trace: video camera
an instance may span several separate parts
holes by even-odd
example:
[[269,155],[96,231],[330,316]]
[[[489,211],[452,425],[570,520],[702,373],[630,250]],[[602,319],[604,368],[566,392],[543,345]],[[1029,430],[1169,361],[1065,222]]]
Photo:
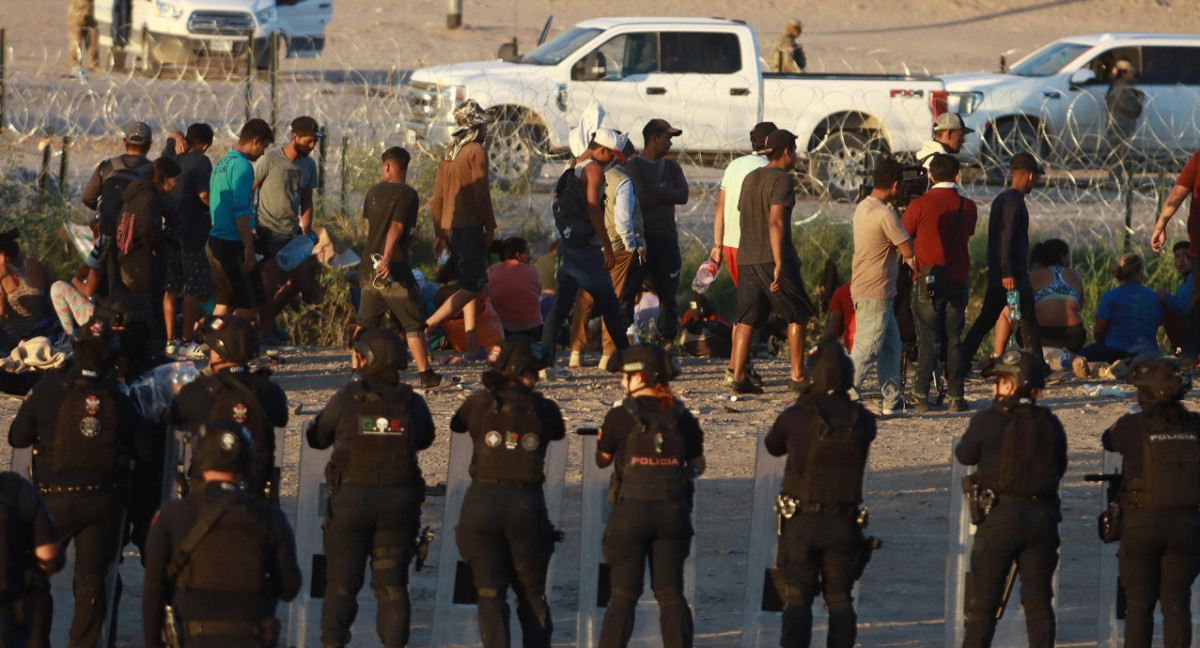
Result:
[[[899,195],[890,201],[898,213],[902,213],[913,200],[924,195],[930,186],[930,180],[927,169],[920,165],[907,165],[903,167],[904,177],[901,182]],[[855,203],[862,202],[874,189],[873,185],[864,183],[860,187]]]

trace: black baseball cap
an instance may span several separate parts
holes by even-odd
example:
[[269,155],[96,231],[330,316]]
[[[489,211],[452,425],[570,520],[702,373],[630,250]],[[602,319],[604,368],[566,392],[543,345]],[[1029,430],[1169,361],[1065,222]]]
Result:
[[301,136],[314,136],[322,139],[325,135],[319,128],[317,121],[313,118],[308,116],[302,116],[294,119],[291,124],[291,129],[293,134]]
[[1010,161],[1010,170],[1020,170],[1029,171],[1035,174],[1044,175],[1045,171],[1033,155],[1026,152],[1022,152],[1013,156]]
[[201,340],[219,355],[223,361],[245,364],[258,355],[259,351],[258,336],[253,324],[248,319],[237,316],[215,316],[203,324]]
[[785,150],[794,146],[797,141],[796,135],[785,129],[777,129],[769,134],[765,140],[767,152],[772,152],[780,150]]
[[767,148],[766,142],[769,135],[779,129],[773,122],[760,122],[754,126],[750,133],[751,144],[754,151],[760,151]]
[[647,122],[642,131],[643,137],[646,138],[654,134],[661,133],[667,133],[674,137],[682,134],[682,130],[671,126],[665,119],[655,118]]
[[138,121],[128,125],[125,130],[125,134],[124,138],[128,144],[137,145],[144,145],[152,142],[152,132],[149,126],[145,122]]

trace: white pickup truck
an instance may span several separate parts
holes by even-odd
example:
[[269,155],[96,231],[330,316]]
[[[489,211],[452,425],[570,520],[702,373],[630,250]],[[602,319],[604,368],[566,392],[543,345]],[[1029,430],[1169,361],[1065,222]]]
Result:
[[517,176],[535,169],[542,159],[565,152],[570,129],[578,124],[581,111],[594,101],[604,108],[606,124],[631,133],[639,144],[642,125],[651,118],[664,118],[684,131],[675,141],[675,150],[685,154],[722,155],[750,150],[749,131],[758,121],[770,121],[797,134],[808,156],[807,175],[837,199],[853,198],[877,154],[914,154],[931,135],[932,121],[944,107],[943,83],[934,77],[901,75],[763,74],[755,31],[738,20],[640,17],[591,19],[566,30],[530,52],[512,59],[436,66],[415,70],[405,82],[410,119],[404,124],[406,139],[427,146],[441,146],[455,128],[450,111],[468,96],[496,113],[499,121],[492,127],[490,150],[498,174]]

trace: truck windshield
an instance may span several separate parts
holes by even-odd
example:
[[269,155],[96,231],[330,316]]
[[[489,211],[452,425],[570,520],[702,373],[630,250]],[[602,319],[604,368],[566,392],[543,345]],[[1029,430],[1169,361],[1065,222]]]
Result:
[[1092,46],[1084,44],[1069,42],[1057,42],[1037,51],[1018,62],[1008,71],[1013,74],[1030,77],[1048,76],[1056,73]]
[[540,65],[555,65],[577,50],[581,46],[600,34],[602,30],[594,28],[573,27],[546,42],[530,52],[521,56],[518,62],[522,63]]

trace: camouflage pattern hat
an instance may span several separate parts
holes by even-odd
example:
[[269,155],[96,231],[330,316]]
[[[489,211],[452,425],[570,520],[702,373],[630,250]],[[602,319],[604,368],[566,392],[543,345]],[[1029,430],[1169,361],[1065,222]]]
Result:
[[495,118],[487,111],[483,110],[474,98],[468,98],[455,108],[453,115],[457,125],[461,128],[472,128],[488,124],[492,122]]

